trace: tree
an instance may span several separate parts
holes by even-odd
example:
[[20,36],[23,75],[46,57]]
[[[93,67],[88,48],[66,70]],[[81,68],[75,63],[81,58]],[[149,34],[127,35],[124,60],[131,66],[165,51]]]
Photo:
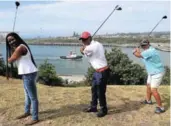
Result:
[[62,78],[58,77],[56,72],[55,70],[55,66],[49,63],[48,64],[48,60],[45,60],[45,62],[39,66],[39,71],[38,82],[40,82],[42,84],[54,86],[62,86],[63,83],[62,80],[63,82]]
[[[113,48],[111,52],[107,53],[106,51],[106,55],[107,61],[111,71],[110,74],[109,80],[109,84],[113,84],[128,85],[144,84],[146,80],[147,74],[144,68],[142,67],[138,64],[134,64],[132,60],[130,60],[126,54],[122,53],[120,49],[114,48]],[[92,75],[94,71],[93,68],[89,68],[87,73],[86,78],[88,82],[91,82],[92,78]]]

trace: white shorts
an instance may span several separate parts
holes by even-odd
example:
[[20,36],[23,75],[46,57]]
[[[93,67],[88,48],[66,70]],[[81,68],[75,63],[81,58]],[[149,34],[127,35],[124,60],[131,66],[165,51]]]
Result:
[[147,84],[149,84],[151,88],[158,88],[161,83],[162,80],[165,73],[166,72],[163,72],[158,74],[152,75],[148,75],[147,82]]

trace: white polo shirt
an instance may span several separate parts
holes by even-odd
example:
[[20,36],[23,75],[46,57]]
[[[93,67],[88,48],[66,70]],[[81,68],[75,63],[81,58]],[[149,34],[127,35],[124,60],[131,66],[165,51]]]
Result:
[[105,52],[104,48],[102,44],[96,41],[92,40],[90,44],[91,45],[86,46],[83,52],[84,54],[88,59],[90,63],[94,69],[99,69],[107,66],[107,61],[105,57]]

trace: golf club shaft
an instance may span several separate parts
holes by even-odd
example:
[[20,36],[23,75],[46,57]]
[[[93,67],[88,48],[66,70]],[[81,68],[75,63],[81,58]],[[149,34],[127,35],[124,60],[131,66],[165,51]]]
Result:
[[112,11],[109,15],[99,27],[92,36],[93,38],[94,36],[99,30],[108,19],[113,13],[117,8],[119,6],[117,5]]
[[[6,77],[8,81],[9,77],[9,72],[8,61],[8,57],[12,55],[12,53],[7,46],[6,44],[6,65],[7,63],[6,68]],[[19,2],[15,2],[16,8],[14,20],[13,27],[13,32],[14,32],[16,20],[17,15],[18,7],[20,4]],[[12,77],[13,63],[11,63],[10,73],[10,77]]]
[[155,26],[148,35],[148,38],[150,36],[153,31],[159,24],[163,19],[163,17]]
[[13,30],[14,32],[16,20],[17,15],[18,7],[16,7],[16,10],[14,19]]
[[[13,77],[13,72],[12,74],[13,70],[13,63],[9,63],[11,64],[10,69],[10,73],[9,77],[13,78],[11,77]],[[10,58],[12,54],[12,51],[10,51],[10,56],[9,54]]]
[[[148,38],[154,30],[160,23],[163,19],[163,17],[154,27],[150,32],[148,35]],[[137,47],[140,48],[140,46]]]
[[9,74],[8,61],[8,56],[9,54],[7,44],[6,42],[6,51],[7,49],[6,54],[6,77],[8,81],[9,79]]

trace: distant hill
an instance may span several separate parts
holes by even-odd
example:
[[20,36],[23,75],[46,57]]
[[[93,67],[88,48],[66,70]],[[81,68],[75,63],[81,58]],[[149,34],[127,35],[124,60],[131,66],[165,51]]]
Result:
[[[147,36],[149,32],[134,33],[130,32],[128,33],[115,33],[111,34],[105,33],[107,34],[96,35],[95,38],[100,38],[98,37],[105,38],[112,38],[121,37],[126,38],[133,37],[131,38],[143,37],[147,37]],[[164,32],[160,31],[162,32],[153,32],[151,35],[151,37],[158,38],[169,38],[170,40],[170,31],[162,31]],[[74,36],[75,34],[73,36],[59,37],[51,37],[43,38],[43,40],[48,40],[63,39],[67,39],[72,40],[70,39],[77,40],[79,35],[78,33],[76,36]],[[0,31],[0,42],[4,42],[5,41],[5,37]],[[39,35],[38,37],[30,39],[27,38],[26,40],[42,40],[42,39]]]

